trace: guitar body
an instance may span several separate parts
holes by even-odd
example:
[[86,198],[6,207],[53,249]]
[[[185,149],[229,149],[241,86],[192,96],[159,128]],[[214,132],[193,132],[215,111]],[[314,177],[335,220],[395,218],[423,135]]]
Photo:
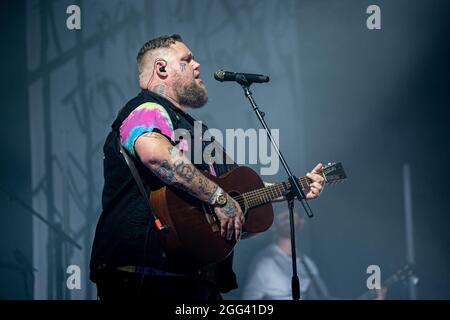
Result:
[[[151,192],[149,201],[154,213],[166,228],[160,232],[165,254],[173,265],[182,267],[185,271],[195,271],[201,268],[224,260],[233,250],[236,243],[234,239],[229,241],[220,236],[220,222],[216,216],[212,207],[179,189],[166,186]],[[242,238],[247,238],[252,235],[265,231],[272,225],[274,217],[271,202],[283,196],[290,188],[290,180],[284,182],[265,187],[263,182],[257,173],[248,167],[238,167],[218,178],[206,173],[203,174],[216,183],[240,204],[245,217]],[[319,173],[324,177],[325,183],[334,184],[347,178],[341,163],[330,163],[322,168]],[[309,187],[310,179],[304,176],[297,179],[301,187],[305,190]]]
[[[181,266],[185,269],[193,270],[222,261],[231,253],[236,243],[234,239],[229,241],[220,236],[220,222],[215,215],[212,207],[180,190],[166,186],[150,193],[150,203],[154,213],[168,229],[167,232],[161,232],[162,239],[166,255],[171,263]],[[233,197],[238,195],[264,187],[264,183],[255,171],[247,167],[238,167],[221,176],[215,177],[206,173],[205,175]],[[273,209],[271,204],[267,203],[250,209],[241,208],[245,215],[246,221],[243,227],[243,238],[266,230],[273,224]]]

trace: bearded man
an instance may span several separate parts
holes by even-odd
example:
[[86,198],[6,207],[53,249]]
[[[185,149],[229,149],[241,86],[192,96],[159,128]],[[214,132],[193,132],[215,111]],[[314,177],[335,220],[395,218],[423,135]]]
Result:
[[[178,34],[156,38],[145,43],[138,53],[137,60],[141,92],[121,109],[104,144],[104,187],[102,197],[103,210],[98,222],[92,250],[90,266],[90,279],[96,283],[99,299],[175,299],[216,300],[221,299],[220,292],[227,292],[237,287],[236,277],[232,269],[233,254],[218,264],[197,270],[185,270],[182,265],[171,265],[166,256],[148,206],[122,154],[126,153],[134,164],[147,194],[164,186],[176,188],[212,206],[221,226],[221,236],[240,240],[244,216],[238,203],[215,183],[204,175],[205,171],[215,176],[221,175],[234,168],[235,164],[206,163],[203,158],[200,163],[194,163],[187,155],[186,148],[200,142],[203,151],[209,143],[202,141],[184,141],[177,138],[176,132],[183,130],[193,134],[195,119],[185,112],[190,108],[204,107],[208,99],[207,89],[200,78],[200,65]],[[322,190],[323,178],[315,172],[321,168],[320,163],[310,174],[314,181],[307,192],[308,200],[317,197]]]

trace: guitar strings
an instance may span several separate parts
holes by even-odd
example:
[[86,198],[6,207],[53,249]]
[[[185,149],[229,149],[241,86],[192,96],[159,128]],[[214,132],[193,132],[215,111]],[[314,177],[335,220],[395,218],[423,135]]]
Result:
[[[283,183],[278,183],[265,188],[260,189],[247,192],[241,195],[236,196],[234,199],[238,202],[241,207],[245,207],[246,202],[250,207],[254,207],[265,203],[270,201],[275,198],[281,197],[283,195],[283,191],[286,189]],[[300,177],[299,181],[302,187],[305,188],[305,183],[308,188],[310,179],[306,177]],[[290,186],[290,182],[286,182],[286,187]]]
[[268,187],[267,187],[262,190],[256,190],[250,191],[236,197],[235,199],[240,199],[244,198],[244,199],[249,201],[258,200],[262,198],[263,197],[271,197],[275,195],[278,196],[282,196],[277,194],[282,191],[283,188],[282,185],[273,185]]
[[[283,195],[283,191],[285,190],[285,187],[282,182],[277,184],[273,185],[257,190],[250,191],[243,194],[245,199],[249,200],[249,201],[262,199],[264,202],[266,198],[268,202],[269,201],[272,196],[279,197]],[[308,178],[306,177],[301,177],[299,181],[303,189],[309,186],[308,183]],[[290,182],[286,182],[286,187],[290,187]],[[238,197],[235,198],[239,198],[239,195]],[[306,183],[306,187],[305,186]]]
[[[282,196],[285,189],[284,183],[279,183],[260,189],[247,192],[241,195],[236,196],[234,199],[238,202],[241,207],[245,205],[246,201],[250,206],[250,207],[254,207],[265,203],[271,201],[271,198],[277,198]],[[303,189],[309,186],[310,179],[306,177],[300,177],[299,181]],[[286,187],[290,187],[290,182],[286,182]]]
[[270,198],[274,197],[278,197],[282,196],[283,191],[284,187],[282,184],[277,184],[265,188],[261,190],[256,190],[250,191],[236,197],[237,201],[244,200],[248,200],[247,201],[252,207],[261,204],[261,199],[262,201],[263,202],[270,201]]

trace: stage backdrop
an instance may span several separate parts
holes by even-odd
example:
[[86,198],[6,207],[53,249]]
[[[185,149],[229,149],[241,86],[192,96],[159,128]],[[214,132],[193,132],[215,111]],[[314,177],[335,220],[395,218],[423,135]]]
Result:
[[[260,128],[238,84],[216,82],[212,76],[217,69],[266,74],[272,79],[268,84],[254,85],[253,92],[272,127],[279,129],[281,147],[294,172],[301,176],[318,162],[343,161],[350,179],[342,185],[327,189],[322,197],[311,205],[317,215],[307,221],[305,230],[300,237],[300,248],[315,260],[332,294],[337,297],[352,298],[365,290],[366,269],[369,264],[379,264],[386,276],[404,263],[406,254],[402,169],[405,163],[410,164],[413,188],[414,237],[418,270],[423,279],[418,288],[419,298],[449,298],[448,211],[444,199],[448,198],[448,170],[440,170],[439,163],[448,160],[444,136],[448,136],[448,74],[448,4],[444,1],[376,1],[381,9],[381,30],[369,30],[366,24],[369,1],[272,1],[268,0],[124,1],[26,1],[27,86],[31,155],[32,207],[46,218],[52,227],[37,219],[33,220],[34,299],[92,299],[96,297],[95,288],[88,278],[88,265],[95,226],[101,211],[102,169],[102,145],[117,111],[139,91],[135,61],[137,52],[145,41],[163,34],[180,33],[201,65],[202,77],[209,89],[210,103],[192,114],[214,128]],[[240,285],[245,284],[250,258],[272,239],[270,232],[240,244],[236,251],[235,267]],[[66,25],[68,6],[77,4],[81,10],[81,30],[69,30]],[[66,283],[68,266],[79,266],[81,273],[81,289],[68,290]],[[390,297],[407,298],[405,290],[393,288]],[[265,177],[269,182],[286,177],[281,167],[277,175]],[[227,294],[227,298],[240,298],[240,289]]]

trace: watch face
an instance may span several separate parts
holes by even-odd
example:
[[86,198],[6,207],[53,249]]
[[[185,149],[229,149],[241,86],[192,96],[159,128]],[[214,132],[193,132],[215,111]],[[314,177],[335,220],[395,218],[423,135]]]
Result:
[[222,194],[220,194],[217,199],[217,204],[222,206],[226,204],[227,203],[227,199],[226,195]]

